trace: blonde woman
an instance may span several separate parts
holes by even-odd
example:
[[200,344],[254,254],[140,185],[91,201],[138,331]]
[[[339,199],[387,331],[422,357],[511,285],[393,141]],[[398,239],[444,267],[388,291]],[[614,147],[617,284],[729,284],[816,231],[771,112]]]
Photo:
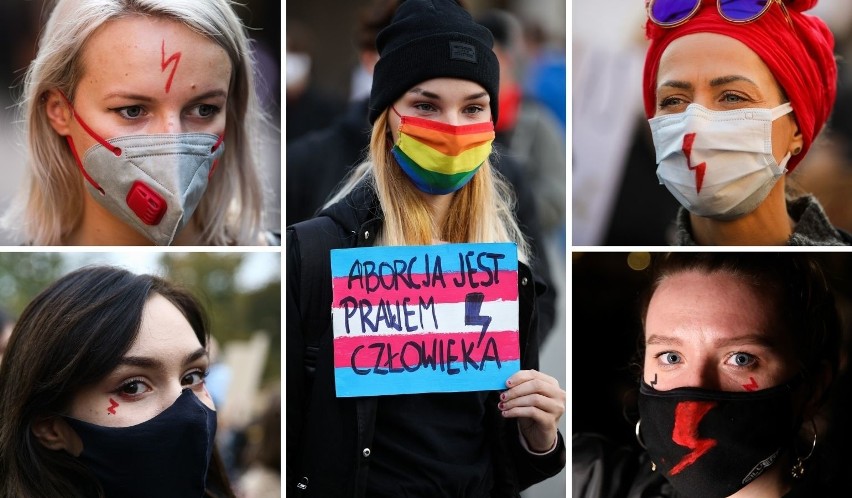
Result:
[[22,242],[37,245],[264,245],[275,240],[260,232],[262,196],[252,141],[263,119],[255,94],[251,52],[243,27],[228,0],[58,0],[43,30],[37,55],[27,71],[20,111],[26,126],[30,184],[15,208],[5,216],[7,227],[22,228]]
[[[288,229],[287,490],[304,496],[464,496],[479,497],[518,496],[521,489],[559,473],[565,462],[564,442],[556,427],[564,410],[565,394],[556,379],[538,371],[538,343],[536,296],[541,290],[527,265],[519,264],[521,371],[508,379],[506,391],[422,394],[348,398],[335,397],[330,319],[331,285],[328,249],[385,245],[421,245],[469,242],[516,242],[521,263],[529,263],[529,249],[513,216],[510,190],[488,162],[497,112],[498,69],[490,32],[474,22],[454,0],[408,0],[399,7],[391,24],[378,35],[377,44],[381,57],[375,69],[370,105],[370,117],[373,127],[369,159],[357,169],[318,217]],[[429,141],[430,151],[413,145]]]

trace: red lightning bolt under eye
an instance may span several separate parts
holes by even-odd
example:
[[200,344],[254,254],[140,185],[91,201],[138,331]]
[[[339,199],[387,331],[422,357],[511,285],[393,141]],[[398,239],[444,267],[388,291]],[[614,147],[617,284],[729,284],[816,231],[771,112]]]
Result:
[[181,52],[176,52],[166,59],[165,52],[165,41],[163,40],[161,49],[162,53],[161,62],[161,72],[164,72],[169,64],[174,60],[174,64],[165,86],[166,93],[170,92],[170,89],[174,75],[181,57]]
[[675,418],[672,439],[676,444],[694,450],[682,458],[680,462],[671,469],[670,475],[674,476],[691,465],[717,444],[717,440],[708,438],[699,439],[698,427],[702,419],[712,408],[716,406],[716,402],[683,401],[677,405],[675,411]]
[[111,404],[111,406],[107,408],[107,411],[111,414],[115,415],[115,408],[119,406],[120,405],[111,398],[109,400]]
[[686,157],[689,170],[695,171],[696,179],[696,185],[697,193],[700,193],[706,168],[706,163],[702,162],[694,167],[691,164],[691,153],[693,144],[695,139],[696,133],[689,133],[684,136],[683,145],[682,149]]

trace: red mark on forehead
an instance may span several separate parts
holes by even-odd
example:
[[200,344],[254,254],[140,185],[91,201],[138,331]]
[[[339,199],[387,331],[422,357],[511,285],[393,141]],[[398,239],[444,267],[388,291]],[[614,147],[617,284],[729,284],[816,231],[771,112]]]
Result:
[[672,440],[679,445],[693,450],[682,458],[680,462],[671,469],[670,475],[674,476],[694,463],[709,450],[717,445],[717,440],[710,438],[701,439],[698,432],[699,423],[709,411],[716,406],[716,402],[696,401],[683,401],[676,406]]
[[755,391],[759,389],[759,387],[757,383],[753,377],[750,377],[750,383],[748,384],[743,384],[742,387],[747,391],[752,392],[750,391]]
[[162,40],[162,47],[161,51],[162,55],[161,60],[161,72],[165,72],[168,65],[174,60],[174,64],[166,83],[165,88],[166,93],[168,93],[172,84],[173,79],[179,62],[181,57],[181,52],[176,52],[171,55],[168,59],[166,59],[165,48],[165,40]]
[[111,398],[109,400],[111,404],[111,406],[107,408],[108,413],[114,415],[115,413],[115,408],[119,406],[119,404]]
[[696,133],[689,133],[684,136],[683,145],[682,149],[686,157],[689,170],[695,171],[696,179],[696,187],[697,193],[700,193],[706,168],[706,163],[702,162],[694,167],[691,164],[691,155],[693,144],[695,139]]

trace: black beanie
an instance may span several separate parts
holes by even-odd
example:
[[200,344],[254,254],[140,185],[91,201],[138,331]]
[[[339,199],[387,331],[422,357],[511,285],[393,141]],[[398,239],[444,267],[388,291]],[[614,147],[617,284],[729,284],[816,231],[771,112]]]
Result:
[[488,29],[474,22],[470,15],[454,0],[408,0],[402,2],[395,14],[391,23],[378,34],[376,44],[380,57],[375,67],[370,98],[369,119],[373,124],[380,114],[416,84],[435,78],[447,77],[469,80],[480,84],[490,96],[490,105],[493,122],[497,122],[499,78],[499,63],[492,49],[493,39]]

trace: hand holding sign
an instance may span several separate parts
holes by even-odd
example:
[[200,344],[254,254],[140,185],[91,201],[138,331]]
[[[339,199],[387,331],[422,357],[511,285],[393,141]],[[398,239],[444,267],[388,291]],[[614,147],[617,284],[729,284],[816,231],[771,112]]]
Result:
[[530,449],[535,452],[542,453],[551,449],[557,437],[557,430],[559,421],[565,410],[566,394],[555,378],[535,370],[522,370],[511,376],[505,384],[510,388],[500,395],[501,401],[498,406],[505,418],[518,418],[519,428]]

